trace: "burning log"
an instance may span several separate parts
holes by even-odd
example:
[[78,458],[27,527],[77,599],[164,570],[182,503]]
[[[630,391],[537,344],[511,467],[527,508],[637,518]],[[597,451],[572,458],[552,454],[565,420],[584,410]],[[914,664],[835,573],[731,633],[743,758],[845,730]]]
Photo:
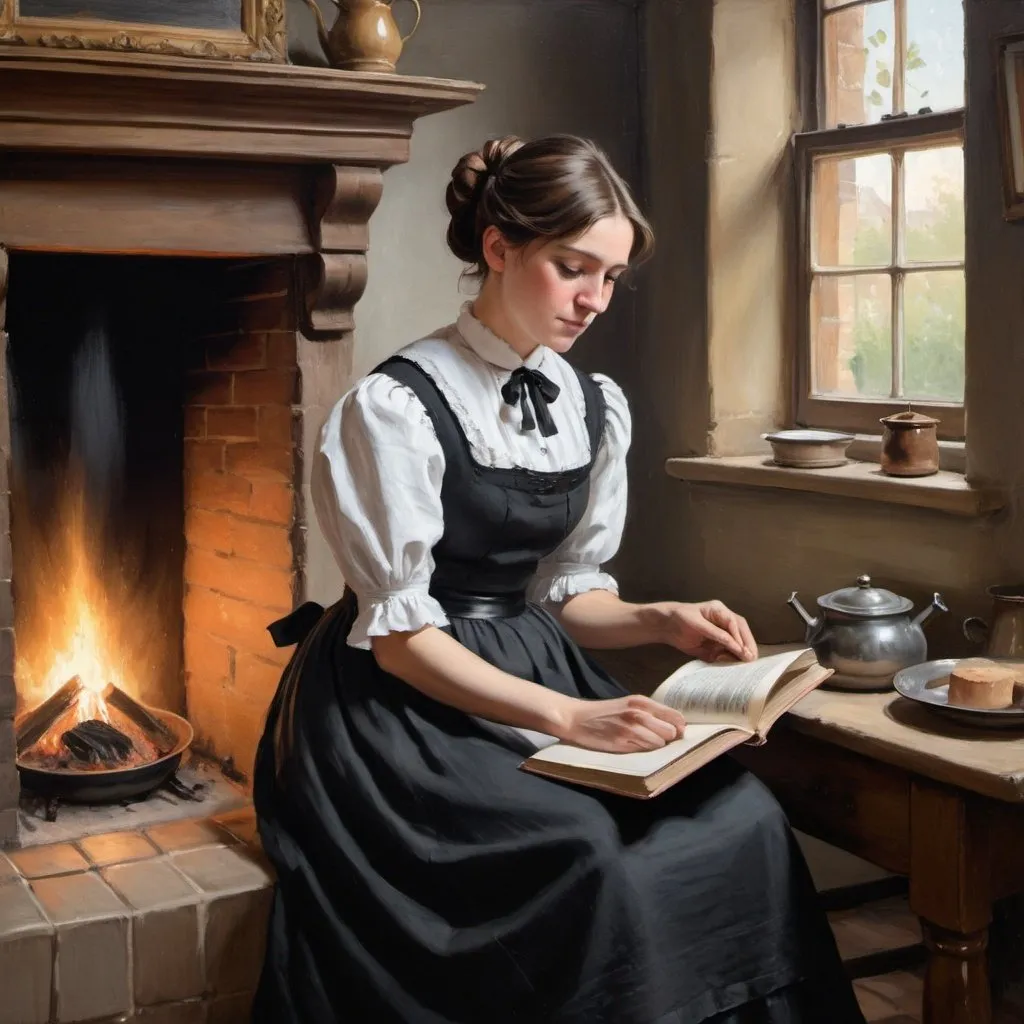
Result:
[[111,683],[103,690],[102,697],[109,705],[122,713],[144,733],[162,755],[173,750],[177,743],[177,737],[167,726],[153,715],[141,704],[133,699],[123,690]]
[[[18,755],[36,761],[41,757],[58,763],[70,753],[80,764],[98,764],[96,742],[103,746],[113,741],[107,730],[123,738],[128,745],[123,756],[144,762],[165,756],[179,744],[177,735],[155,715],[114,684],[108,684],[100,694],[87,688],[76,675],[44,702],[18,719],[16,729]],[[121,763],[123,759],[115,754],[122,748],[115,743],[112,755],[101,754],[103,762]],[[90,726],[82,734],[78,727],[83,724]],[[104,726],[97,734],[95,726]]]
[[75,759],[95,765],[112,766],[126,762],[134,751],[134,746],[130,738],[119,730],[102,721],[93,719],[79,724],[62,734],[62,742]]
[[16,733],[17,752],[23,753],[39,740],[63,715],[77,703],[84,687],[79,678],[73,677],[45,701],[18,719]]

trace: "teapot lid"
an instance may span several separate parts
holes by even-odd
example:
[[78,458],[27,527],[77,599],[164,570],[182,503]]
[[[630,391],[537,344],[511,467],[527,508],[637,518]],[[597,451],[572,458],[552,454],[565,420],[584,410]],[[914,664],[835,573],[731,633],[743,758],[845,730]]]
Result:
[[818,598],[818,603],[822,608],[848,615],[863,617],[877,617],[909,612],[913,606],[913,602],[886,589],[873,587],[870,576],[863,575],[857,578],[857,586],[840,589]]

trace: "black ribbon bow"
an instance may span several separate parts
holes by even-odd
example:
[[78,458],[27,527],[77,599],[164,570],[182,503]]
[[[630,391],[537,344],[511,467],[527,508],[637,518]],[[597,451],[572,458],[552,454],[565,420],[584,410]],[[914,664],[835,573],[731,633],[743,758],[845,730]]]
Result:
[[523,431],[533,430],[539,424],[541,435],[547,437],[559,433],[548,408],[548,403],[556,401],[561,388],[539,371],[522,366],[512,372],[510,378],[501,389],[502,398],[509,405],[520,405],[522,417],[521,426]]

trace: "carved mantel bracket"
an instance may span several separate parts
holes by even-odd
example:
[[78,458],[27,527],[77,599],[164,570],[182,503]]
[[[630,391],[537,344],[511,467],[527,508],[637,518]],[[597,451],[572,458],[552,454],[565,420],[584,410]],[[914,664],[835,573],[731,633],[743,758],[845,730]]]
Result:
[[333,165],[323,169],[316,185],[310,230],[317,249],[316,253],[302,258],[300,279],[305,303],[305,331],[316,337],[349,332],[354,328],[353,308],[363,293],[367,280],[368,223],[381,198],[383,187],[382,171],[377,168],[351,167]]

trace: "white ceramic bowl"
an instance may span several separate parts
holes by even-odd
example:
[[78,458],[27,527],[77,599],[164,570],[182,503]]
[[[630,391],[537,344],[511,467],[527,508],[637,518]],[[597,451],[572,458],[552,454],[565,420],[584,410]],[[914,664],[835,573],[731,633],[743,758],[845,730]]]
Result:
[[804,428],[785,430],[764,434],[763,438],[771,444],[775,463],[781,466],[796,468],[828,468],[843,465],[846,461],[846,450],[855,438],[852,434],[826,430]]

